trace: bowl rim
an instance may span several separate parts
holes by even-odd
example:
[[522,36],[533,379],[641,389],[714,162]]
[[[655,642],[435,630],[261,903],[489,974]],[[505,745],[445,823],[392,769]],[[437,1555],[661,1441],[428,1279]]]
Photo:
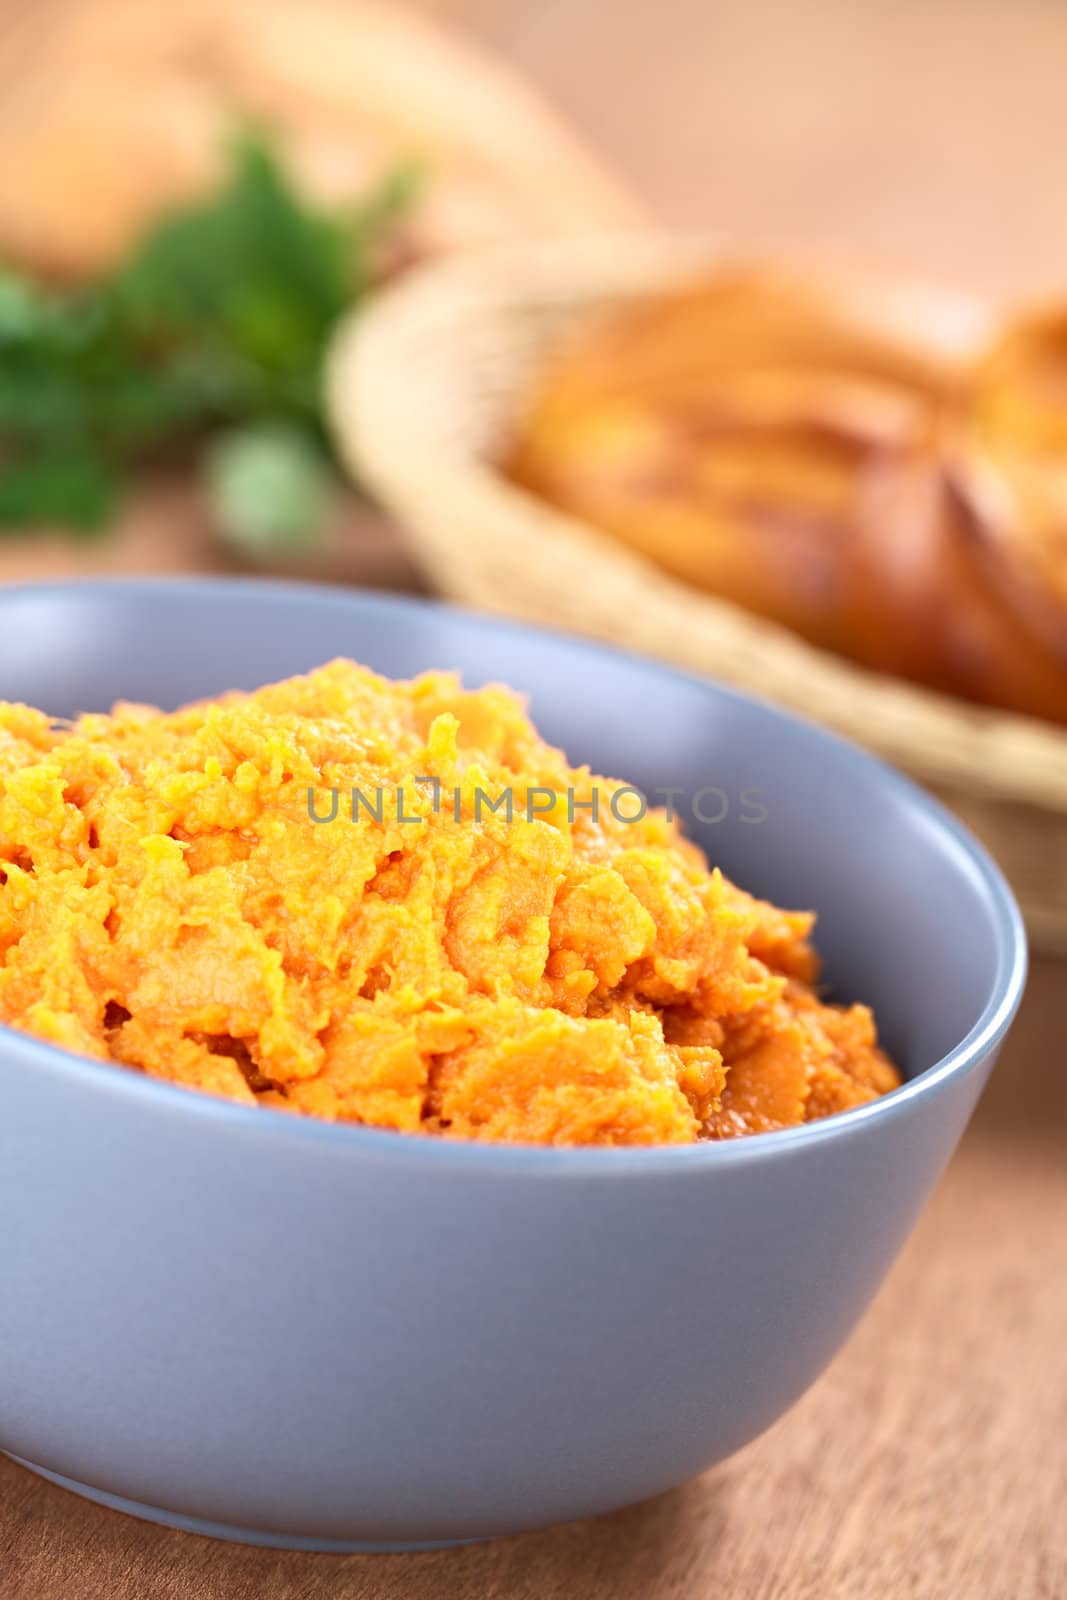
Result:
[[429,610],[442,612],[479,631],[551,642],[694,687],[792,726],[854,767],[864,768],[924,814],[966,866],[989,905],[995,942],[995,973],[985,1005],[965,1035],[938,1060],[884,1096],[814,1122],[722,1141],[706,1140],[683,1145],[556,1146],[428,1137],[353,1123],[335,1123],[260,1106],[245,1106],[148,1076],[120,1064],[81,1055],[0,1022],[0,1049],[24,1055],[55,1077],[197,1121],[232,1126],[234,1132],[286,1143],[304,1143],[386,1159],[399,1157],[448,1168],[588,1178],[647,1175],[768,1159],[860,1132],[931,1097],[999,1047],[1013,1021],[1025,989],[1028,966],[1027,941],[1021,913],[1003,873],[973,834],[936,799],[880,758],[826,728],[768,700],[658,660],[577,635],[424,597],[277,577],[213,575],[119,576],[16,583],[0,587],[0,611],[27,598],[76,600],[88,595],[116,592],[145,598],[180,595],[190,603],[212,594],[290,597],[355,612],[380,609],[416,618]]

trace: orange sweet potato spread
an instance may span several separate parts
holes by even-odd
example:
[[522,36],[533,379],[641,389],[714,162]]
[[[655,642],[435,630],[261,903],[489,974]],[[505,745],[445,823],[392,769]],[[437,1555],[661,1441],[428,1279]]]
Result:
[[660,811],[627,821],[608,802],[621,786],[572,767],[537,735],[516,695],[500,686],[469,692],[449,673],[394,684],[344,660],[303,677],[170,713],[131,703],[60,726],[25,705],[0,705],[0,1020],[64,1047],[244,1104],[434,1136],[550,1144],[654,1144],[722,1138],[798,1124],[868,1100],[898,1084],[866,1008],[826,1006],[816,995],[810,914],[782,911],[735,888]]

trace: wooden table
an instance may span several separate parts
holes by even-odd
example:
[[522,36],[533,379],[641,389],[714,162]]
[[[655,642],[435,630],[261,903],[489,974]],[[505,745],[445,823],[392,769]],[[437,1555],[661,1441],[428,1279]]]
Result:
[[[0,1600],[594,1600],[715,1600],[1063,1600],[1067,1578],[1067,964],[1037,962],[1021,1017],[977,1116],[926,1214],[870,1313],[832,1368],[791,1414],[732,1461],[660,1500],[601,1520],[489,1545],[418,1557],[312,1558],[224,1546],[142,1524],[89,1505],[0,1461]],[[525,66],[607,148],[666,217],[814,244],[847,244],[998,292],[1028,290],[1067,277],[1067,205],[1059,203],[1067,122],[1061,67],[1067,56],[1067,11],[1035,0],[943,0],[936,8],[917,0],[828,0],[804,9],[787,0],[628,0],[610,9],[598,0],[436,0]],[[135,510],[126,547],[96,561],[167,569],[214,561],[170,542],[167,530],[188,526],[186,504],[167,490]],[[365,570],[385,581],[412,581],[368,525]],[[56,545],[14,555],[23,572],[64,567],[72,552]]]

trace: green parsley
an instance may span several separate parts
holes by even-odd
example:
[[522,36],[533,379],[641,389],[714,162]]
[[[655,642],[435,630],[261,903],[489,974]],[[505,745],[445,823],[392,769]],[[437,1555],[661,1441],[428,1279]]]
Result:
[[0,530],[62,524],[89,534],[109,526],[131,474],[145,460],[192,456],[203,467],[221,531],[249,549],[309,541],[328,522],[340,479],[321,417],[321,377],[325,349],[336,320],[380,284],[395,227],[413,201],[414,172],[400,169],[349,215],[320,213],[297,195],[268,140],[248,134],[234,144],[230,174],[218,193],[160,220],[110,276],[77,289],[55,290],[0,272]]

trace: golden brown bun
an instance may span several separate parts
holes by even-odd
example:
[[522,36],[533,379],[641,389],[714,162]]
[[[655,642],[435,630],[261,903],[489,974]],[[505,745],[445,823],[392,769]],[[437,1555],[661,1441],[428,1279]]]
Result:
[[1067,722],[1067,662],[997,575],[993,547],[968,480],[951,459],[962,401],[961,372],[851,319],[828,292],[783,273],[740,268],[625,309],[593,328],[561,354],[547,371],[518,430],[505,467],[520,484],[623,541],[680,578],[790,627],[814,643],[869,665],[973,700]]
[[417,248],[432,251],[485,240],[643,223],[640,207],[547,108],[508,70],[429,19],[378,0],[187,0],[160,6],[148,0],[85,0],[51,28],[40,27],[30,47],[3,63],[0,127],[5,169],[0,190],[0,253],[56,275],[83,276],[111,263],[157,212],[210,184],[219,174],[227,135],[242,118],[258,119],[278,129],[292,167],[313,196],[328,202],[354,199],[401,157],[424,161],[429,177],[419,214]]
[[1009,323],[978,364],[971,380],[971,398],[965,425],[963,449],[968,486],[977,508],[989,563],[1034,632],[1067,662],[1067,309],[1059,306],[1025,315]]

